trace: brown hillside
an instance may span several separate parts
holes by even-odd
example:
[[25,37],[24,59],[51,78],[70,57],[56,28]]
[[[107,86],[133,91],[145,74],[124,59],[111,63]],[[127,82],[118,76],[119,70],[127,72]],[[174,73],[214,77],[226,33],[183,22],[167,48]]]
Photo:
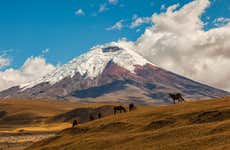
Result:
[[29,147],[28,150],[51,150],[55,149],[62,150],[66,149],[71,150],[83,149],[98,150],[106,149],[107,150],[121,149],[127,150],[131,149],[132,150],[148,149],[153,150],[206,150],[223,150],[230,149],[230,98],[220,98],[218,99],[189,102],[183,104],[155,107],[139,107],[136,111],[107,117],[86,123],[82,124],[77,128],[72,129],[72,128],[65,129],[56,136],[36,143]]

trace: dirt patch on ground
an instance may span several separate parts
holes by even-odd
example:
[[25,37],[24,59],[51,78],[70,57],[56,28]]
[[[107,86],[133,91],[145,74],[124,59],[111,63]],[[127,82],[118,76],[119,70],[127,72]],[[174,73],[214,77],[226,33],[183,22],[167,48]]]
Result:
[[167,119],[157,120],[152,122],[144,128],[148,130],[151,129],[159,129],[164,127],[169,126],[175,123],[177,121],[173,118],[165,118]]
[[34,143],[47,138],[55,136],[56,135],[52,133],[42,134],[34,134],[30,133],[32,134],[18,135],[12,134],[1,135],[0,142],[0,150],[20,150],[25,148],[33,144]]
[[230,113],[230,112],[212,111],[207,111],[203,112],[197,113],[193,115],[191,115],[190,122],[193,123],[205,123],[219,121],[226,119],[226,117],[229,117],[230,115],[227,113]]

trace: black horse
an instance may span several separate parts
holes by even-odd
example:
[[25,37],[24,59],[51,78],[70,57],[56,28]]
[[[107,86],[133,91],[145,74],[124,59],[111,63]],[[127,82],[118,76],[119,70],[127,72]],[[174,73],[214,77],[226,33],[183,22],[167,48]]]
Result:
[[78,121],[76,120],[74,120],[72,124],[72,128],[73,128],[78,125]]
[[98,114],[98,118],[99,120],[102,116],[100,112]]
[[129,111],[132,111],[136,109],[136,106],[132,103],[130,103],[129,106]]
[[179,104],[180,103],[181,103],[185,101],[181,94],[180,93],[176,93],[174,94],[170,93],[169,96],[173,101],[173,105],[174,103],[175,105],[177,100]]
[[121,106],[116,106],[112,109],[114,109],[114,114],[118,113],[117,112],[118,110],[121,114],[123,112],[127,112],[125,108],[126,107],[124,107],[120,105]]
[[91,121],[95,120],[94,116],[91,114],[89,116],[89,120]]

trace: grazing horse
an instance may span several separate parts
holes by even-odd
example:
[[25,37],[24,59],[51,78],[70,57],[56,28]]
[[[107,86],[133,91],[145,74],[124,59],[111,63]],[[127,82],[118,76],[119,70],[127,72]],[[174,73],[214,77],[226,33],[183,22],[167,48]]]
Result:
[[119,105],[121,106],[116,106],[112,109],[114,109],[114,114],[118,113],[117,112],[117,111],[121,112],[119,113],[126,112],[126,110],[123,106]]
[[99,120],[102,116],[100,112],[99,111],[98,115]]
[[176,93],[174,94],[170,93],[169,96],[173,101],[173,104],[175,104],[177,99],[178,103],[180,103],[181,101],[181,104],[184,100],[185,101],[181,94],[180,93]]
[[91,121],[95,120],[94,116],[93,116],[91,113],[89,117],[90,121]]
[[74,120],[72,124],[72,128],[73,128],[78,125],[78,121],[76,120]]
[[130,103],[129,106],[129,111],[132,111],[136,109],[135,105],[132,103]]

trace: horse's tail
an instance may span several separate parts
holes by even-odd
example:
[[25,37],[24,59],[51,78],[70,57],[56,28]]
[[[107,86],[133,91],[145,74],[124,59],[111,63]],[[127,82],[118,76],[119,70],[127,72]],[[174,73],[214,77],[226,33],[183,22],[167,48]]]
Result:
[[186,101],[185,100],[182,96],[180,97],[182,101]]
[[178,97],[181,101],[185,101],[185,100],[182,95],[181,93],[176,94],[178,95]]

